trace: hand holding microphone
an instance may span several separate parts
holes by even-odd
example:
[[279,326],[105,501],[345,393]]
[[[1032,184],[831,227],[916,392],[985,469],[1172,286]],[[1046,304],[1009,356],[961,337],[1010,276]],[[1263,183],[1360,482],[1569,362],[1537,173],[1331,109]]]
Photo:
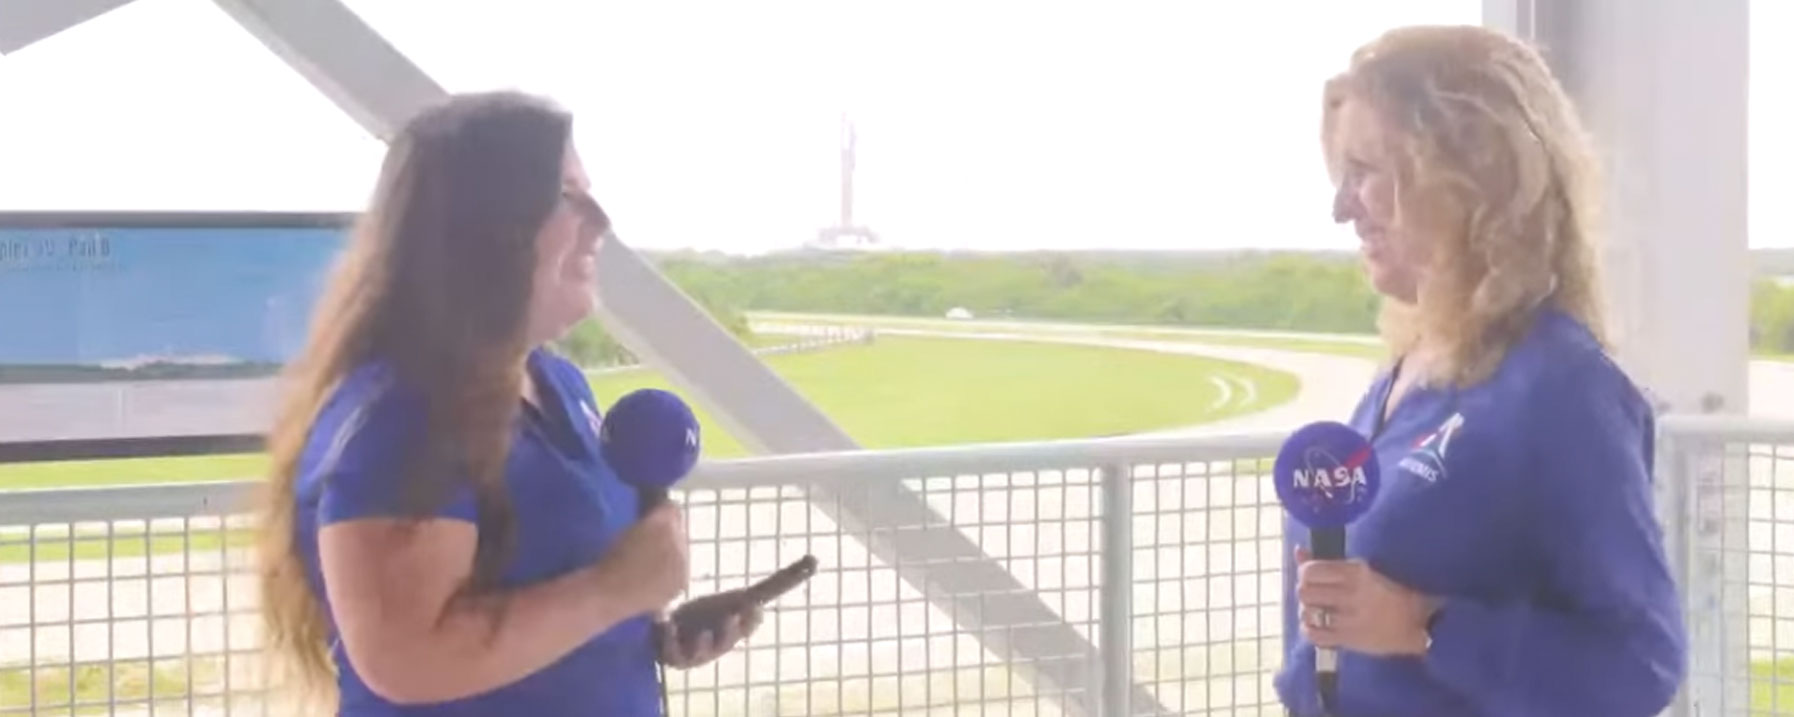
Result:
[[660,612],[685,590],[690,575],[686,527],[678,507],[665,499],[669,488],[689,473],[697,461],[700,446],[699,429],[694,414],[682,400],[670,392],[645,389],[630,393],[616,403],[600,428],[600,448],[605,459],[623,482],[635,486],[642,495],[642,518],[619,537],[605,558],[623,595],[631,596],[632,614]]
[[1340,575],[1329,575],[1329,565],[1346,565],[1346,526],[1363,515],[1375,500],[1381,477],[1375,452],[1370,442],[1351,427],[1331,421],[1306,425],[1290,437],[1278,452],[1273,471],[1274,485],[1280,502],[1294,519],[1309,527],[1312,558],[1330,563],[1312,562],[1300,553],[1296,597],[1301,603],[1299,617],[1303,633],[1316,647],[1316,676],[1323,707],[1330,713],[1336,709],[1338,689],[1337,631],[1362,616],[1347,611],[1352,584],[1341,581],[1315,581],[1314,577],[1345,577],[1345,568],[1334,568]]
[[[674,394],[656,389],[643,389],[628,394],[616,403],[600,429],[600,443],[605,459],[623,481],[640,489],[645,518],[624,537],[626,541],[639,531],[656,545],[677,544],[677,555],[662,554],[667,563],[662,572],[670,580],[649,592],[658,600],[650,609],[661,610],[686,588],[689,569],[683,523],[675,507],[666,501],[667,490],[692,471],[700,452],[700,428],[690,408]],[[759,625],[762,606],[806,581],[816,571],[816,558],[807,556],[753,586],[692,600],[673,611],[661,637],[664,661],[674,666],[685,667],[705,663],[729,649]],[[677,569],[676,588],[666,593],[672,574]],[[676,540],[664,531],[677,528]],[[654,551],[643,547],[642,554],[651,555]]]
[[616,594],[624,599],[630,616],[660,612],[681,594],[688,584],[689,564],[686,527],[678,507],[670,503],[661,503],[617,538],[599,565]]
[[[1426,625],[1437,608],[1435,601],[1382,575],[1361,560],[1316,560],[1298,546],[1296,557],[1298,568],[1297,599],[1302,605],[1299,617],[1304,635],[1317,647],[1349,649],[1360,654],[1387,656],[1425,654],[1428,643]],[[1321,610],[1330,615],[1324,628],[1318,626]]]

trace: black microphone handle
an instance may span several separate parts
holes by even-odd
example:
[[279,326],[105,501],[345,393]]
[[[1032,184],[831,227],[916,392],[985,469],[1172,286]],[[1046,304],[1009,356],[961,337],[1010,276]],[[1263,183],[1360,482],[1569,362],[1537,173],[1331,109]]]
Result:
[[[1316,648],[1316,677],[1320,700],[1323,708],[1328,714],[1336,714],[1338,694],[1338,657],[1336,650],[1328,648]],[[1343,560],[1346,556],[1346,533],[1343,527],[1310,530],[1311,558],[1319,560]]]
[[1318,560],[1345,560],[1346,533],[1344,527],[1316,529],[1311,531],[1311,557]]
[[639,501],[640,515],[645,516],[652,510],[668,500],[668,492],[666,488],[654,488],[642,487],[638,489],[640,497]]

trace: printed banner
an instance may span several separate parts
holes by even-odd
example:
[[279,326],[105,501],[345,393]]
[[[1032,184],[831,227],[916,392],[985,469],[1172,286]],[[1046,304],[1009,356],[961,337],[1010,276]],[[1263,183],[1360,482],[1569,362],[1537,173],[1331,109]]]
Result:
[[289,222],[268,216],[196,216],[188,227],[157,216],[148,222],[96,215],[92,225],[77,227],[26,227],[0,214],[0,407],[0,442],[259,433],[270,423],[276,395],[272,377],[304,344],[314,304],[347,233],[340,223],[303,215]]
[[344,229],[333,227],[96,227],[88,228],[0,228],[0,378],[0,384],[238,378],[269,375],[301,348],[321,285],[344,239]]

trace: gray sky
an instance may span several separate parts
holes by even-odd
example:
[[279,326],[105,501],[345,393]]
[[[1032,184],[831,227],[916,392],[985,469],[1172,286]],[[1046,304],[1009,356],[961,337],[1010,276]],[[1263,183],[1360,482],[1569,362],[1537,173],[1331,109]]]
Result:
[[[1390,26],[1421,22],[1478,23],[1481,0],[1342,0],[991,2],[928,0],[898,3],[827,1],[348,0],[348,4],[453,91],[514,87],[552,95],[577,113],[578,141],[603,201],[632,245],[757,251],[798,245],[834,219],[838,116],[851,110],[860,133],[859,216],[894,246],[985,249],[1146,248],[1350,248],[1351,236],[1328,221],[1329,190],[1317,156],[1318,87],[1354,47]],[[206,0],[139,0],[122,9],[0,61],[0,209],[353,210],[364,202],[382,148]],[[1759,129],[1753,138],[1753,246],[1794,246],[1794,228],[1787,211],[1794,143]],[[1794,84],[1772,69],[1794,67],[1790,43],[1753,42],[1753,126],[1794,126]],[[1755,37],[1794,28],[1794,2],[1755,0]]]

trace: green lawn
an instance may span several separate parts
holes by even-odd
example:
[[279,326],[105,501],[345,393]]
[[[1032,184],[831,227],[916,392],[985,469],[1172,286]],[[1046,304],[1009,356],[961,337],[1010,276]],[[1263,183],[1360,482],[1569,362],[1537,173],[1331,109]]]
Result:
[[[771,367],[867,447],[888,448],[957,443],[1030,440],[1109,435],[1193,424],[1276,405],[1293,397],[1298,386],[1294,376],[1254,366],[1185,356],[1068,345],[897,337],[885,337],[870,345],[848,345],[817,352],[767,357]],[[240,479],[261,474],[265,462],[260,455],[29,464],[0,466],[0,490],[117,484]],[[659,376],[645,369],[597,375],[591,383],[602,404],[638,387],[669,387]],[[1255,383],[1257,400],[1252,406],[1234,402],[1219,408],[1211,407],[1220,394],[1209,378],[1220,373]],[[700,408],[708,459],[745,456],[741,444],[721,430]]]
[[[887,448],[1110,435],[1199,423],[1276,405],[1293,397],[1298,384],[1292,375],[1248,365],[1186,356],[1056,344],[897,337],[881,337],[874,345],[841,347],[822,352],[768,358],[772,368],[867,448]],[[1207,377],[1221,372],[1255,382],[1259,401],[1249,406],[1236,404],[1215,411],[1209,407],[1220,395]],[[644,371],[596,377],[592,385],[603,403],[641,387],[669,388],[659,377]],[[700,410],[708,458],[745,456],[746,451]]]
[[[184,552],[193,555],[218,554],[225,549],[226,532],[214,529],[200,529],[183,532],[176,528],[159,526],[147,533],[142,528],[128,529],[118,526],[109,534],[103,527],[82,526],[71,541],[66,530],[41,530],[26,543],[28,528],[0,528],[0,563],[53,563],[67,561],[71,557],[81,560],[96,560],[143,557],[147,554],[161,555]],[[246,548],[254,544],[254,531],[239,528],[228,531],[229,549]]]
[[1752,712],[1764,714],[1794,714],[1794,660],[1754,661],[1751,669],[1750,700]]
[[[223,677],[223,660],[219,657],[197,657],[191,661],[176,659],[121,661],[113,665],[83,664],[72,670],[65,666],[41,666],[32,674],[22,667],[0,668],[0,711],[31,707],[34,691],[37,708],[45,714],[103,715],[112,713],[105,705],[111,701],[131,702],[148,700],[153,693],[158,703],[156,711],[174,714],[186,708],[190,679],[193,684],[192,693],[199,705],[219,701],[215,696],[220,690]],[[73,704],[91,706],[71,707],[71,694]]]
[[[1298,385],[1291,375],[1252,366],[1176,355],[1066,345],[921,338],[884,338],[872,345],[849,345],[818,352],[768,357],[767,364],[870,448],[1107,435],[1192,424],[1274,405],[1292,398]],[[67,714],[103,714],[103,707],[68,708],[71,693],[77,703],[146,699],[152,689],[160,698],[182,698],[189,680],[210,691],[222,675],[217,660],[201,658],[188,667],[183,661],[125,662],[114,666],[40,667],[33,676],[14,664],[0,669],[0,710],[26,706],[34,692],[39,704]],[[0,489],[234,479],[258,475],[265,464],[259,455],[0,466]],[[191,536],[147,534],[140,528],[111,535],[80,533],[76,542],[42,534],[34,556],[41,562],[77,558],[132,557],[151,553],[224,550],[222,530],[195,531]],[[666,385],[651,371],[597,374],[591,384],[604,404],[633,389]],[[706,456],[716,458],[744,455],[742,446],[699,410],[706,429]],[[1242,389],[1217,408],[1221,393],[1210,377],[1223,376],[1254,383],[1257,401],[1244,403]],[[0,562],[24,562],[32,557],[24,544],[0,545]],[[243,546],[250,538],[246,531],[231,530],[230,546]],[[19,530],[0,530],[0,542],[20,540]]]

